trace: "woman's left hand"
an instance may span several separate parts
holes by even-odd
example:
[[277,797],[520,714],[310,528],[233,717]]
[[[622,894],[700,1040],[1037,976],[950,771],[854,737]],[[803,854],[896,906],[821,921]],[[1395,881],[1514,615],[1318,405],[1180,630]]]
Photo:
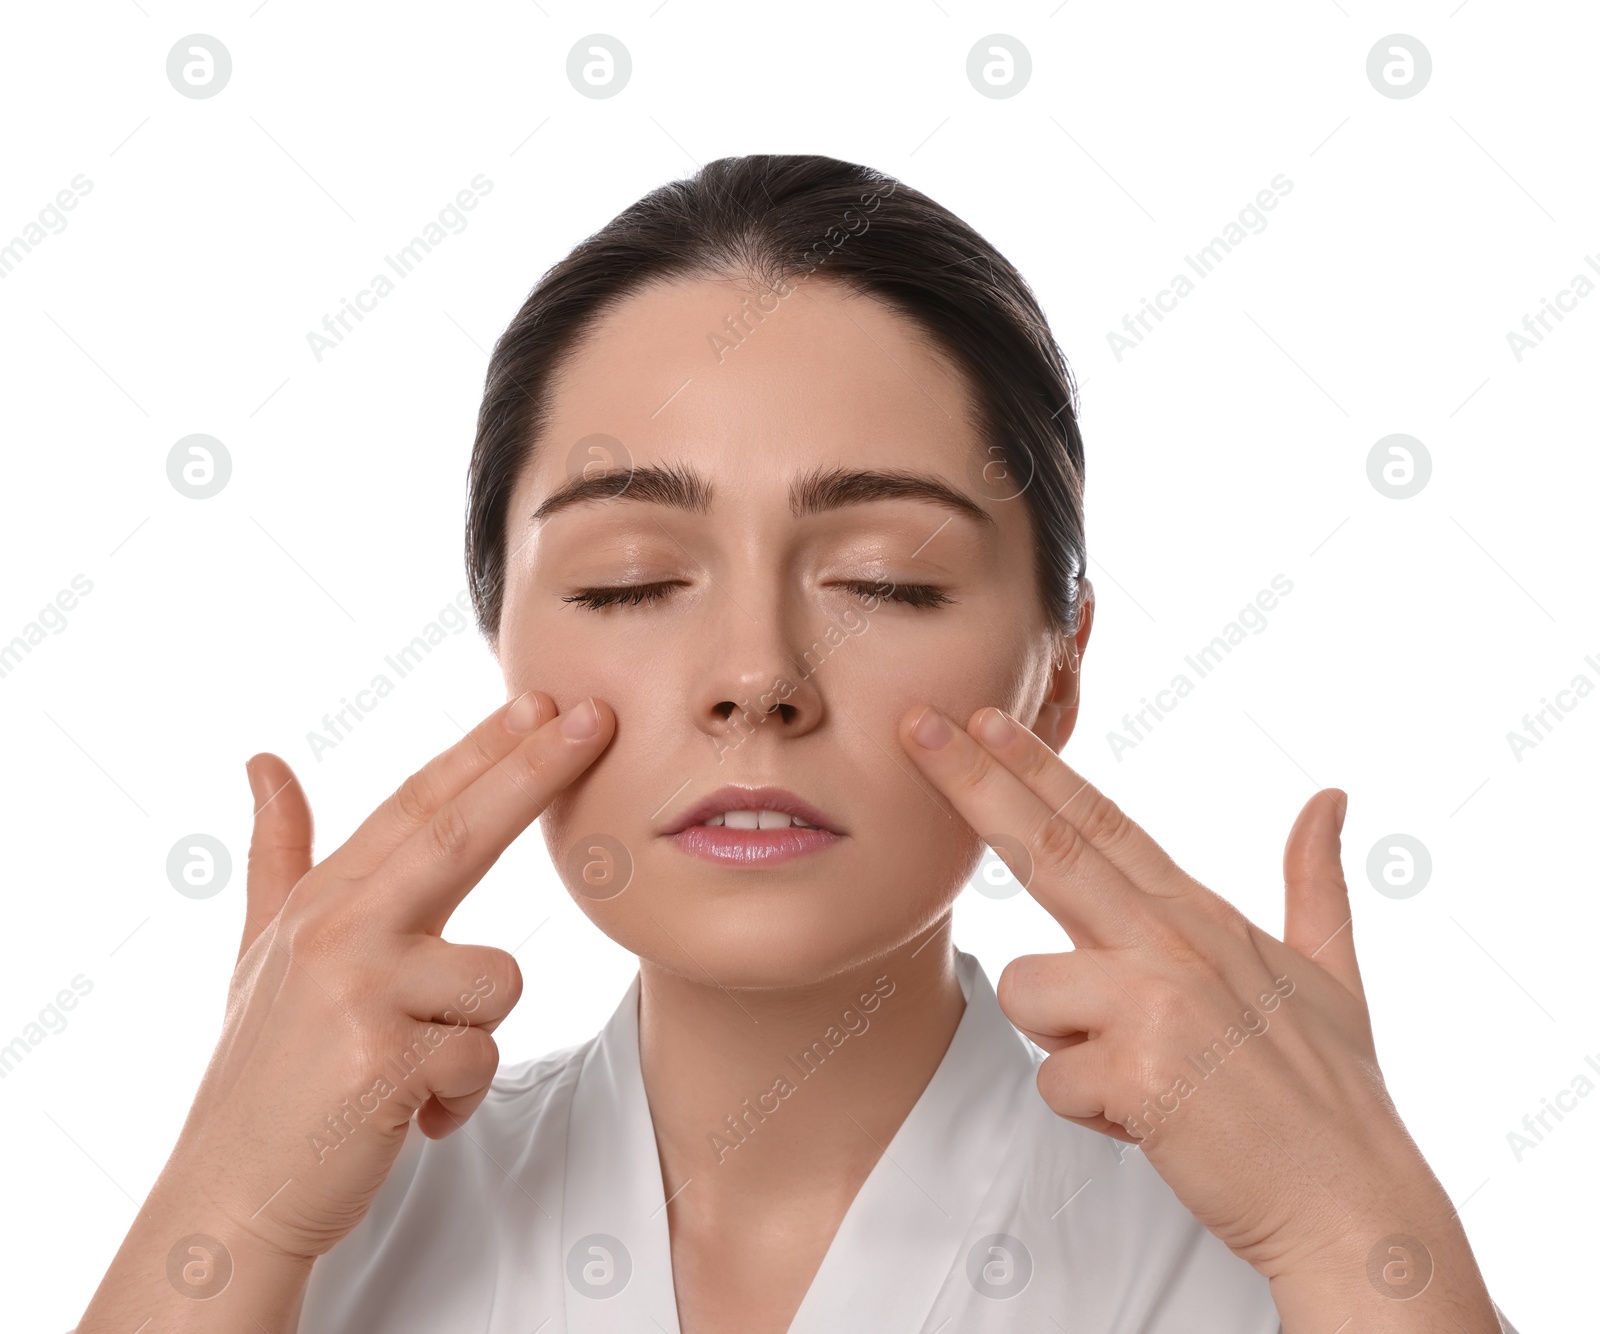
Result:
[[[1272,1284],[1287,1331],[1299,1326],[1299,1306],[1325,1320],[1336,1297],[1346,1315],[1383,1314],[1364,1328],[1425,1329],[1444,1316],[1473,1331],[1500,1329],[1451,1203],[1401,1122],[1382,1080],[1351,932],[1351,911],[1339,855],[1346,794],[1326,788],[1308,800],[1287,839],[1285,937],[1276,939],[1178,867],[1148,834],[1031,732],[998,709],[980,709],[963,731],[932,708],[909,710],[901,722],[901,743],[926,775],[1070,936],[1076,949],[1018,957],[1000,975],[996,996],[1011,1022],[1047,1053],[1037,1087],[1052,1110],[1069,1120],[1140,1147],[1186,1208]],[[1432,1289],[1429,1302],[1403,1300]]]

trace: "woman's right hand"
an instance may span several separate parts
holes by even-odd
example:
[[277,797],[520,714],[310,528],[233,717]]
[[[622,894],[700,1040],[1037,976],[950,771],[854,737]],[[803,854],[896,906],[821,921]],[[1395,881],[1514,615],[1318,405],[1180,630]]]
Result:
[[[221,1035],[171,1158],[141,1219],[159,1213],[173,1232],[186,1217],[207,1224],[190,1229],[249,1251],[309,1266],[361,1220],[395,1160],[414,1114],[424,1135],[441,1139],[469,1117],[485,1097],[499,1060],[492,1032],[519,999],[523,980],[513,955],[495,947],[447,943],[440,935],[454,910],[516,837],[603,751],[613,735],[615,716],[604,703],[582,701],[560,716],[549,695],[533,690],[495,713],[406,781],[330,856],[312,865],[312,818],[303,791],[285,761],[266,752],[248,762],[257,807],[249,857],[246,919]],[[134,1247],[136,1224],[79,1328],[87,1331],[124,1260],[146,1273],[168,1259],[144,1253],[159,1237]],[[125,1310],[135,1326],[153,1310]]]

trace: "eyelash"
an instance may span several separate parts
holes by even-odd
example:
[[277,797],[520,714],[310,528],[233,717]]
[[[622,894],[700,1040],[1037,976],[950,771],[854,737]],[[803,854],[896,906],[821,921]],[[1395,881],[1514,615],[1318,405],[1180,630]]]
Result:
[[[677,584],[669,581],[589,588],[564,597],[563,601],[597,611],[620,605],[636,606],[659,601]],[[875,581],[847,581],[842,585],[864,598],[872,596],[918,609],[929,609],[952,602],[951,598],[932,585],[920,584],[896,585]]]
[[929,609],[953,602],[951,598],[933,585],[919,584],[897,585],[876,581],[853,581],[844,585],[864,597],[875,596],[884,601],[891,601],[919,609]]
[[597,611],[613,605],[637,605],[658,600],[666,596],[667,591],[676,585],[669,582],[656,582],[583,589],[562,599],[566,602],[577,604]]

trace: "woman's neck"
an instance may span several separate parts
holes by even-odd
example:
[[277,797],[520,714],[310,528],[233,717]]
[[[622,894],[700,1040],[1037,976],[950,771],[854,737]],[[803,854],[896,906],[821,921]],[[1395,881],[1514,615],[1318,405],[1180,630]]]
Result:
[[641,1067],[661,1161],[665,1194],[673,1202],[673,1218],[691,1215],[699,1229],[750,1217],[764,1204],[840,1217],[932,1077],[959,1023],[965,1004],[950,940],[948,914],[939,924],[888,954],[821,982],[794,989],[732,990],[675,975],[642,960],[639,1022]]

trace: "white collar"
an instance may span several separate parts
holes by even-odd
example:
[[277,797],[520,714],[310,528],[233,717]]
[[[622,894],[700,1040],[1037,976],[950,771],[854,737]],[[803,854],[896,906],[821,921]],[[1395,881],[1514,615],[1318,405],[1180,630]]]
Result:
[[[854,1198],[790,1327],[790,1334],[836,1334],[839,1329],[919,1328],[952,1267],[1017,1129],[1019,1100],[1032,1095],[1035,1066],[1031,1046],[1006,1019],[977,958],[956,950],[956,967],[967,1005],[936,1072]],[[638,1034],[638,974],[587,1054],[571,1104],[561,1222],[567,1325],[572,1334],[607,1334],[621,1327],[647,1329],[650,1319],[670,1334],[678,1334],[667,1217],[658,1153],[640,1068]],[[631,1273],[613,1297],[587,1299],[569,1279],[574,1267],[593,1262],[592,1277],[604,1279],[607,1259],[618,1268],[626,1261]],[[597,1234],[602,1238],[598,1252],[578,1243]]]

